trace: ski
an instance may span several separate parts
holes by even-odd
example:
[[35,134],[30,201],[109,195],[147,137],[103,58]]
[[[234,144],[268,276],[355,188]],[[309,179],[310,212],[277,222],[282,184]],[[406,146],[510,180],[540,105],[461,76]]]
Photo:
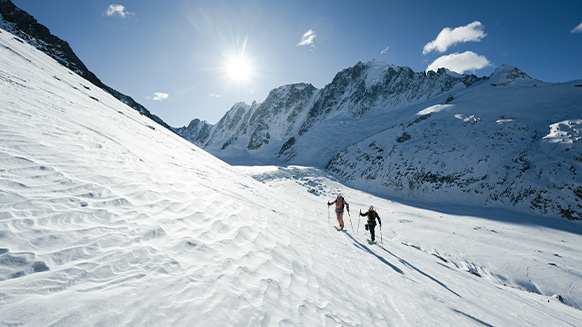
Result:
[[377,242],[376,241],[372,241],[369,239],[367,239],[368,244],[376,244]]
[[334,228],[338,231],[345,231],[345,229],[337,227],[338,226],[334,226]]

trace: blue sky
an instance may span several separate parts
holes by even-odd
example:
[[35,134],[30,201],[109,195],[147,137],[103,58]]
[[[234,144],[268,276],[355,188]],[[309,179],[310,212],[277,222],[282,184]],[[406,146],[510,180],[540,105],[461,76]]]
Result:
[[11,0],[18,6],[31,14],[54,34],[68,42],[79,57],[104,83],[132,97],[172,126],[184,126],[196,117],[214,124],[237,102],[264,101],[270,90],[283,85],[306,81],[321,89],[340,71],[357,63],[378,59],[419,72],[434,66],[445,66],[459,72],[486,76],[503,63],[519,68],[534,78],[549,82],[563,82],[582,78],[582,0],[546,1],[457,1],[411,0],[407,1],[373,0],[346,1],[332,0],[248,0],[242,1],[196,0],[82,0]]

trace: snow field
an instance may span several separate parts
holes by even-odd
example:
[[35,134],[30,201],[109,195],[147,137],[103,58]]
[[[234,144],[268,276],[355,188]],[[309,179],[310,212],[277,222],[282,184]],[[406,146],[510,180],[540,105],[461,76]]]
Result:
[[[2,29],[0,33],[0,239],[0,323],[7,325],[42,326],[130,326],[153,325],[190,326],[397,326],[536,325],[573,326],[582,324],[580,298],[580,225],[563,220],[541,220],[525,224],[519,217],[503,216],[498,221],[486,211],[446,213],[394,202],[343,186],[325,174],[309,168],[231,167],[145,118]],[[368,246],[361,221],[360,233],[335,231],[328,223],[326,204],[341,189],[351,206],[351,218],[355,228],[358,210],[375,204],[384,224],[382,243]],[[534,284],[540,292],[525,292],[520,286]],[[568,305],[561,304],[548,290],[563,295]],[[512,260],[501,260],[510,251],[514,250]],[[465,271],[471,267],[483,277]],[[517,275],[510,263],[522,269]],[[547,266],[548,257],[557,266]]]

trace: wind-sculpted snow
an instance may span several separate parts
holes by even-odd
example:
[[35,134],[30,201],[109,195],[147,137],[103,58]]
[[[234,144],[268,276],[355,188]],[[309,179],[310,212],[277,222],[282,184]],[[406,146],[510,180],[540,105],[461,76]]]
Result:
[[[447,214],[406,206],[344,187],[316,169],[237,168],[228,165],[143,116],[4,30],[0,30],[0,239],[0,325],[13,326],[401,326],[434,325],[463,326],[479,323],[487,325],[581,325],[580,282],[580,225],[565,220],[521,226],[488,217]],[[376,204],[384,223],[379,245],[368,245],[356,212],[372,203]],[[345,218],[353,229],[346,233],[334,231],[326,203],[341,189],[348,198],[352,212]],[[475,245],[456,247],[470,239]]]

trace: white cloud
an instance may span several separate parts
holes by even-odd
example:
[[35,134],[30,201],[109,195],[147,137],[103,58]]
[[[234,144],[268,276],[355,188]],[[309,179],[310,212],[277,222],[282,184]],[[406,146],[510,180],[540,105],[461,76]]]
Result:
[[305,33],[304,33],[301,40],[297,45],[298,46],[309,46],[314,47],[314,40],[316,37],[316,35],[314,31],[310,29]]
[[220,98],[221,96],[221,95],[213,93],[211,93],[207,96],[211,97]]
[[127,16],[130,16],[135,14],[132,12],[126,11],[125,7],[123,5],[119,4],[110,4],[106,12],[106,15],[110,17],[115,16],[119,16],[123,18]]
[[467,71],[472,71],[484,68],[491,65],[488,59],[484,56],[477,55],[475,52],[467,51],[463,53],[455,53],[448,55],[442,56],[436,59],[433,63],[429,65],[426,71],[436,71],[440,68],[443,67],[455,72],[462,74]]
[[582,23],[581,23],[573,29],[572,28],[571,33],[582,33]]
[[388,51],[390,47],[386,47],[386,48],[382,50],[380,54],[383,55],[388,52]]
[[436,39],[426,44],[423,50],[423,54],[426,54],[432,51],[437,51],[441,53],[445,52],[448,48],[457,44],[473,41],[479,41],[487,35],[483,30],[484,27],[478,20],[465,26],[463,26],[452,29],[448,27],[444,28],[438,35]]
[[156,101],[161,101],[166,100],[169,96],[169,94],[160,92],[154,92],[154,95],[153,100]]

